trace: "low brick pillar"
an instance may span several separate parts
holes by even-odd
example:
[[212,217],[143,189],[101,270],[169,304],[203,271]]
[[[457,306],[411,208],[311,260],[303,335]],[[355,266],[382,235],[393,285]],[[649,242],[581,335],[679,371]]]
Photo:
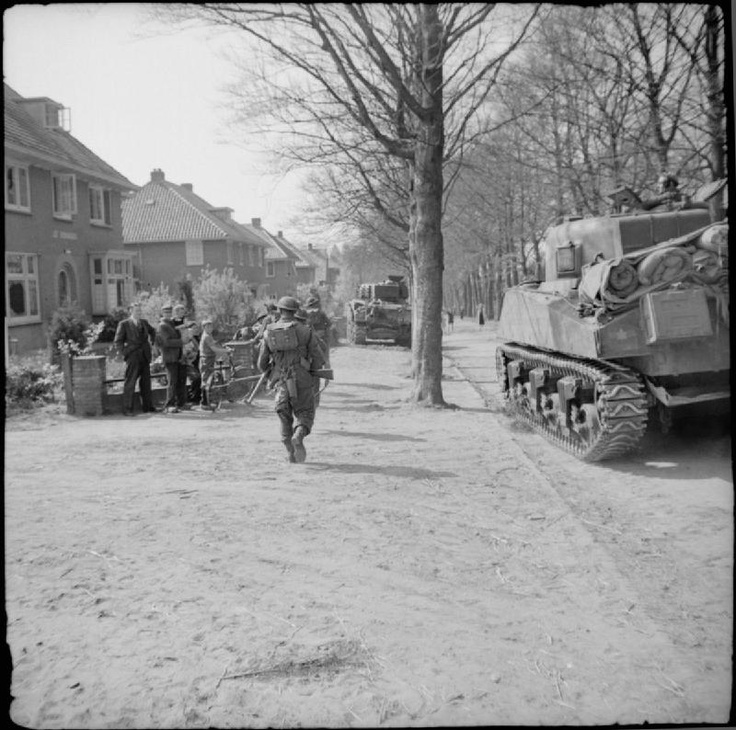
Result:
[[72,414],[75,412],[74,407],[73,380],[73,359],[68,354],[62,353],[60,359],[63,377],[63,384],[68,414]]
[[[67,391],[67,412],[83,416],[99,416],[103,414],[104,403],[106,392],[106,357],[93,355],[68,358],[71,377],[71,389]],[[68,392],[72,394],[71,405],[71,411]],[[65,389],[66,387],[66,370],[65,372]]]
[[[253,343],[249,341],[234,340],[224,343],[225,346],[233,350],[232,359],[235,367],[242,368],[247,368],[252,373],[256,372],[255,364],[254,360],[255,356]],[[243,377],[246,374],[244,369],[239,371],[239,377]]]

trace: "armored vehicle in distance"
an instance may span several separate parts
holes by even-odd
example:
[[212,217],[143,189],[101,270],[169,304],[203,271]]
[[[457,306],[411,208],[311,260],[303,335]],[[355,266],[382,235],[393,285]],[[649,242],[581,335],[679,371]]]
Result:
[[629,212],[590,218],[570,217],[547,229],[543,242],[543,274],[538,281],[524,283],[505,291],[499,322],[499,334],[504,343],[497,348],[496,361],[499,383],[512,413],[556,444],[586,462],[618,457],[636,448],[646,429],[649,416],[656,412],[665,431],[676,408],[698,404],[727,405],[730,398],[730,359],[727,220],[713,222],[705,206],[645,206],[628,188],[611,194],[612,199],[635,207]]
[[364,283],[359,285],[356,298],[347,302],[345,309],[347,338],[350,344],[364,345],[370,342],[391,343],[404,346],[411,346],[411,309],[409,303],[409,290],[403,276],[391,275],[382,283]]

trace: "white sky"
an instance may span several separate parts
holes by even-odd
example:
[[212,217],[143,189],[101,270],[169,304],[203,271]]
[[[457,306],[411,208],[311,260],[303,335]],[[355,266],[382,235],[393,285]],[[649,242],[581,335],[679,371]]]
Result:
[[258,216],[272,234],[282,230],[291,241],[302,244],[298,230],[288,227],[299,210],[298,174],[266,173],[266,157],[226,142],[228,131],[222,105],[227,101],[222,88],[233,79],[234,67],[220,55],[225,40],[206,31],[159,32],[144,20],[142,3],[18,5],[4,11],[3,80],[23,97],[46,96],[71,109],[71,134],[136,185],[146,184],[153,168],[161,168],[171,183],[193,183],[194,191],[214,206],[233,208],[233,217],[243,224]]

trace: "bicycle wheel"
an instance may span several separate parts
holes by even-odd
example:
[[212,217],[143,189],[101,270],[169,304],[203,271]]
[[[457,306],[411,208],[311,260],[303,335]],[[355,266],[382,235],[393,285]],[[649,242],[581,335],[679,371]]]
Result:
[[216,371],[213,376],[208,395],[210,407],[214,411],[218,410],[220,407],[227,388],[222,371]]

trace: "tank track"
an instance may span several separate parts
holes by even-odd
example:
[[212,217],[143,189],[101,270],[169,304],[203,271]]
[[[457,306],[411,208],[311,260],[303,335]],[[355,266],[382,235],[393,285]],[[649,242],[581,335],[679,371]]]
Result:
[[[552,443],[587,463],[615,458],[630,452],[637,447],[646,430],[648,411],[646,389],[639,375],[630,369],[605,361],[570,357],[512,343],[498,347],[496,353],[498,377],[504,396],[511,406],[513,413],[529,424]],[[550,409],[546,414],[531,406],[527,389],[512,391],[509,383],[507,365],[511,361],[523,361],[526,370],[541,367],[547,368],[554,380],[567,376],[579,377],[593,395],[592,402],[585,405],[588,426],[578,429],[568,428],[563,419],[556,417],[554,409]]]

